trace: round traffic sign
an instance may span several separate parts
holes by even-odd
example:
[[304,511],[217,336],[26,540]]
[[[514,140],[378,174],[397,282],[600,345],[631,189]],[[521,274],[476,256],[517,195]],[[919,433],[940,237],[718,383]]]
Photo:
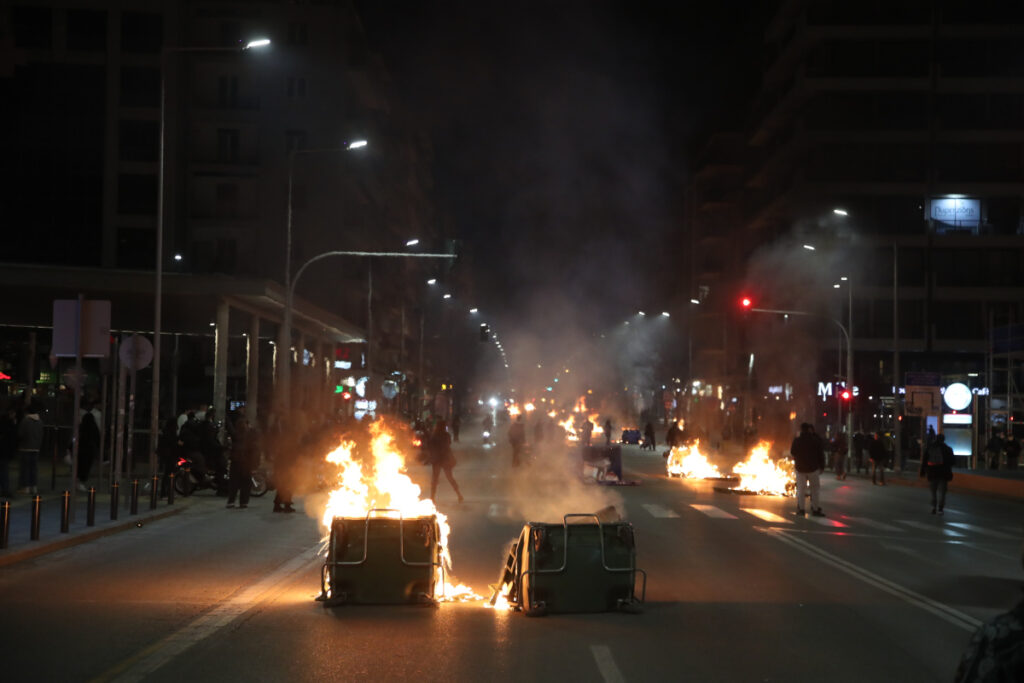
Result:
[[119,351],[119,358],[121,362],[126,368],[131,369],[139,370],[148,366],[153,359],[153,347],[151,342],[147,338],[134,334],[122,341]]

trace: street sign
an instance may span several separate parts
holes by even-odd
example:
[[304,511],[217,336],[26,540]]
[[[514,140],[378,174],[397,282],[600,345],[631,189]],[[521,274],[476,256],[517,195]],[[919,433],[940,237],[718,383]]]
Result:
[[76,341],[79,335],[79,325],[81,330],[83,357],[105,357],[109,355],[110,339],[111,304],[110,300],[85,300],[82,304],[81,316],[78,310],[79,302],[76,298],[69,300],[54,300],[53,305],[53,328],[52,355],[59,357],[73,357],[77,355]]
[[148,366],[153,359],[153,347],[151,342],[147,338],[137,335],[132,335],[122,341],[119,351],[119,357],[122,364],[128,369],[140,370]]

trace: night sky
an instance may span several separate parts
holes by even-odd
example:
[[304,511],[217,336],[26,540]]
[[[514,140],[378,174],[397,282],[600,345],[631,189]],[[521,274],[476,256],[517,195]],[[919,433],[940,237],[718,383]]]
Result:
[[726,124],[743,125],[743,106],[756,87],[760,26],[745,3],[632,3],[574,2],[517,4],[366,2],[361,9],[367,30],[392,72],[400,101],[428,126],[435,144],[435,177],[439,207],[452,220],[479,303],[507,327],[528,328],[539,335],[558,326],[600,331],[638,309],[660,310],[690,297],[683,275],[682,192],[690,149],[699,149],[701,134]]

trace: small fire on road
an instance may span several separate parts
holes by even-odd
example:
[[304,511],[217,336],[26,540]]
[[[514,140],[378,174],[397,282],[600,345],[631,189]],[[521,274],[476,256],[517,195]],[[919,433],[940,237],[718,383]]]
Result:
[[741,478],[737,487],[714,487],[719,492],[757,495],[794,496],[796,483],[792,462],[785,460],[773,461],[769,455],[772,444],[763,440],[753,448],[746,460],[735,465],[732,471]]
[[717,466],[710,462],[707,456],[700,451],[700,444],[698,440],[689,445],[677,446],[672,448],[666,461],[666,468],[669,476],[698,479],[716,479],[725,478]]

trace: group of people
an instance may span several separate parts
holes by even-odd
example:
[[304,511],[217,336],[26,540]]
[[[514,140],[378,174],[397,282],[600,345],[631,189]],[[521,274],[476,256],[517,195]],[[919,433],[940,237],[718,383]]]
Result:
[[988,468],[994,470],[998,470],[1003,463],[1008,470],[1018,470],[1021,450],[1020,444],[1012,432],[1005,434],[995,431],[985,447],[985,456]]
[[18,460],[18,493],[33,495],[38,493],[38,467],[39,453],[43,443],[44,429],[41,419],[42,408],[37,402],[25,397],[10,400],[0,415],[0,496],[7,498],[14,496],[10,481],[10,462]]

